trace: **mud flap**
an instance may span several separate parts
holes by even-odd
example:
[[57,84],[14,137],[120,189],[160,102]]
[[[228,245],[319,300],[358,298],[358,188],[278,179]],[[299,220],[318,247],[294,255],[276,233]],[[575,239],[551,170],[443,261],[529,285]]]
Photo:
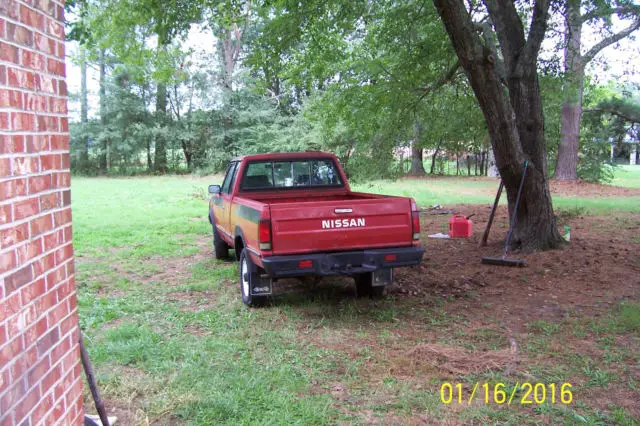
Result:
[[393,279],[393,271],[392,267],[387,269],[378,269],[372,273],[372,287],[378,287],[385,286],[391,284]]
[[259,272],[253,272],[252,276],[250,281],[251,285],[250,291],[252,296],[264,296],[272,294],[272,278],[265,276],[264,278]]

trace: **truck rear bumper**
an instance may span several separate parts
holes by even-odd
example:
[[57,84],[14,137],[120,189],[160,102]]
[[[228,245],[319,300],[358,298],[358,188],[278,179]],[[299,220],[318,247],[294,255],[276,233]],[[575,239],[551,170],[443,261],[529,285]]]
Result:
[[412,266],[420,263],[425,249],[421,247],[400,247],[394,248],[376,249],[344,252],[308,254],[302,255],[278,256],[263,257],[262,262],[266,273],[273,278],[302,276],[307,275],[349,275],[405,266]]

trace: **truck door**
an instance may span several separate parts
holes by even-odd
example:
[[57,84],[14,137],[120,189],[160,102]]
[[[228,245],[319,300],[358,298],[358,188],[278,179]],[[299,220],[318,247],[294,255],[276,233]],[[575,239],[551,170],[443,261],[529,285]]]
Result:
[[231,207],[231,193],[237,172],[239,162],[232,162],[229,166],[221,188],[221,191],[219,195],[214,198],[214,211],[218,226],[229,238],[233,238],[229,223]]

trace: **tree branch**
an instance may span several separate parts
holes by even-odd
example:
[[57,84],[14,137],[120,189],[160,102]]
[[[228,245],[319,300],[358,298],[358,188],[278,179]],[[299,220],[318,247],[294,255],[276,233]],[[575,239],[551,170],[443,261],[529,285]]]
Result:
[[525,45],[523,54],[518,59],[518,64],[531,63],[536,64],[540,46],[544,39],[548,20],[548,12],[550,4],[550,0],[537,0],[534,5],[533,14],[528,37]]
[[583,24],[593,19],[609,17],[612,15],[622,15],[622,16],[630,14],[636,15],[640,14],[640,6],[636,5],[625,5],[625,6],[609,8],[602,8],[604,9],[597,8],[581,16],[580,19]]
[[430,93],[440,88],[452,80],[460,66],[459,60],[457,60],[447,71],[440,76],[438,80],[431,85],[430,86],[416,89],[422,91],[422,93],[417,102],[418,104],[425,97]]
[[582,58],[582,64],[585,65],[589,63],[600,51],[609,46],[623,39],[628,36],[639,28],[640,28],[640,16],[637,16],[632,24],[623,30],[617,33],[611,35],[605,38],[591,48]]
[[593,108],[583,109],[583,113],[590,112],[603,112],[612,114],[632,123],[638,123],[640,122],[637,117],[632,117],[612,108],[608,108],[596,107],[597,108]]

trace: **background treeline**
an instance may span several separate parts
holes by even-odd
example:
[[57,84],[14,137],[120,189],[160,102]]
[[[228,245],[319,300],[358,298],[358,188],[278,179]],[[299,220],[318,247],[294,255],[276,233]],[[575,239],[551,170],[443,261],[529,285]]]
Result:
[[[223,170],[228,160],[235,155],[271,151],[328,150],[337,154],[354,180],[404,175],[443,174],[486,175],[491,146],[483,116],[431,1],[266,1],[262,2],[194,0],[82,0],[67,2],[68,38],[78,42],[72,61],[81,69],[81,91],[72,95],[80,105],[80,114],[71,125],[72,169],[77,174],[212,173]],[[585,77],[577,172],[584,179],[602,181],[610,178],[611,144],[615,146],[614,155],[628,162],[629,140],[638,140],[639,92],[637,85],[593,84]],[[555,167],[570,71],[562,65],[564,8],[559,7],[548,36],[557,40],[556,46],[545,51],[539,65],[550,171]],[[98,106],[90,108],[87,69],[98,73]],[[470,7],[478,7],[479,32],[489,44],[493,36],[476,2],[469,2]],[[208,34],[206,49],[185,49],[184,39]],[[629,17],[609,3],[600,2],[598,7]],[[593,26],[595,30],[610,31],[611,22]]]

